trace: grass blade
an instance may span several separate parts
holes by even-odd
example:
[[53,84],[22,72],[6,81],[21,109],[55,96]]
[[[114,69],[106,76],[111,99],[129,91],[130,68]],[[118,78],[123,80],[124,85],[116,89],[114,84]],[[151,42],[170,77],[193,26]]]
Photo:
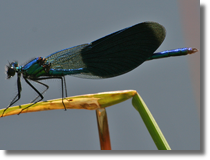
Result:
[[147,128],[152,138],[158,149],[159,150],[171,150],[171,149],[165,138],[160,129],[154,118],[146,105],[143,100],[140,96],[141,95],[137,94],[133,97],[132,102],[132,103],[134,107],[139,113]]

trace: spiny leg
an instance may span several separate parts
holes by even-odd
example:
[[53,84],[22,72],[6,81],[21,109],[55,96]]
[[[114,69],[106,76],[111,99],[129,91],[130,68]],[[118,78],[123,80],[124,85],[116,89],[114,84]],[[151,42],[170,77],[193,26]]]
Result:
[[[39,81],[35,80],[33,80],[33,81],[43,85],[47,88],[41,93],[43,95],[49,88],[49,86]],[[30,102],[33,103],[37,100],[37,98],[41,97],[38,95],[35,99]]]
[[[64,92],[63,85],[65,87],[65,92],[67,97],[67,91],[66,87],[65,78],[61,76],[62,77],[59,76],[57,77],[50,77],[44,78],[40,78],[36,79],[39,80],[52,79],[61,79],[62,95],[62,103],[64,107],[64,108],[66,112],[66,109],[65,105],[63,101],[64,97]],[[63,84],[63,83],[64,83],[65,84]]]
[[[57,77],[61,79],[62,93],[62,102],[66,112],[66,108],[65,105],[63,101],[64,96],[63,85],[64,82],[62,82],[66,80],[63,80],[63,77]],[[66,84],[65,85],[66,94],[67,96]]]
[[22,89],[20,79],[20,74],[18,74],[17,79],[17,85],[18,93],[17,94],[10,103],[5,109],[2,114],[1,117],[3,117],[3,115],[7,109],[19,100],[21,96],[21,91]]
[[25,83],[29,83],[27,84],[32,87],[39,95],[39,96],[41,99],[36,102],[21,110],[18,114],[18,115],[24,110],[30,107],[43,99],[43,95],[29,82],[26,78],[23,79],[27,82]]
[[[41,93],[25,78],[24,78],[27,84],[28,83],[38,94],[38,96],[33,100],[31,105],[21,110],[18,114],[18,115],[24,110],[30,107],[43,99],[43,95],[42,95],[49,87],[49,86],[43,83],[38,81],[38,80],[53,79],[58,78],[56,79],[61,79],[62,93],[62,102],[65,109],[66,110],[65,104],[64,104],[63,100],[64,96],[63,87],[63,83],[64,83],[66,98],[67,96],[67,90],[66,86],[65,77],[49,77],[45,78],[39,78],[35,80],[32,81],[34,81],[45,86],[47,88]],[[11,102],[5,109],[3,112],[1,117],[3,117],[3,115],[7,109],[19,100],[21,96],[21,91],[22,89],[20,79],[20,75],[18,75],[17,84],[18,89],[18,93]],[[36,102],[33,102],[39,97],[41,97],[39,98],[41,99]]]
[[[63,101],[64,97],[64,92],[63,85],[65,88],[65,93],[67,98],[67,90],[66,86],[65,77],[59,76],[57,77],[52,77],[38,78],[36,80],[32,80],[34,81],[44,85],[46,85],[47,88],[47,85],[43,83],[42,83],[39,81],[38,80],[54,79],[61,79],[62,93],[62,103],[65,109],[66,111],[66,109],[65,105]],[[48,88],[43,92],[41,93],[44,93],[49,87],[48,85]],[[39,96],[36,98],[37,99]]]
[[[67,96],[67,89],[66,88],[65,78],[61,76],[61,77],[52,77],[52,79],[56,79],[57,78],[57,79],[61,79],[61,87],[62,87],[62,103],[66,112],[66,107],[65,104],[64,104],[63,99],[64,99],[64,90],[63,87],[65,87],[66,96]],[[63,84],[64,83],[64,84]],[[65,85],[64,84],[65,84]]]
[[66,98],[67,96],[67,90],[65,77],[64,75],[63,79],[65,90]]

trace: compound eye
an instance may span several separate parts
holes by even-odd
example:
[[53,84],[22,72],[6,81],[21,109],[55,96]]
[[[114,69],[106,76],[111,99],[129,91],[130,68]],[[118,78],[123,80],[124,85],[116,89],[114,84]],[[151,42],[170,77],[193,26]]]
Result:
[[15,75],[15,69],[13,68],[8,67],[7,70],[7,79],[8,79]]
[[14,68],[18,66],[17,62],[13,62],[8,65],[10,66],[6,66],[7,79],[8,79],[14,76],[16,71],[16,68]]

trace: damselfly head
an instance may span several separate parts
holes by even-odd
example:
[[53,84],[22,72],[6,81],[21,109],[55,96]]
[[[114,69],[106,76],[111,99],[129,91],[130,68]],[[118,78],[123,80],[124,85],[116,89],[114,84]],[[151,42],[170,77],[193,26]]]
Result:
[[8,66],[6,66],[6,70],[7,78],[8,79],[14,76],[16,71],[16,67],[18,67],[18,63],[17,62],[13,62],[8,64],[10,65]]

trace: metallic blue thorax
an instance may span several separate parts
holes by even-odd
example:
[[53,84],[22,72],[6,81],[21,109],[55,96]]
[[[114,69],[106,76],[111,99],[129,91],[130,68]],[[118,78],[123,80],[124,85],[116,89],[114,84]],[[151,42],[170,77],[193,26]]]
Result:
[[23,77],[31,79],[35,79],[41,76],[44,76],[48,74],[49,73],[49,69],[50,65],[47,63],[46,62],[42,57],[38,57],[34,59],[30,61],[30,62],[23,66],[18,67],[19,73],[20,71],[23,75]]

